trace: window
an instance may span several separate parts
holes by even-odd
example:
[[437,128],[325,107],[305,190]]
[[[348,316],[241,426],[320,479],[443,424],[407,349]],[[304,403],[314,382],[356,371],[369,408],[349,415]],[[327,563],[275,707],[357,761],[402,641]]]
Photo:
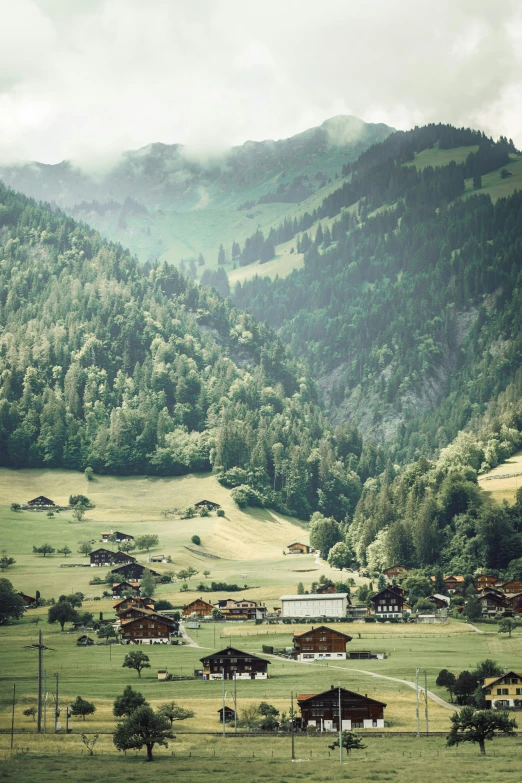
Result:
[[496,694],[498,695],[502,695],[502,689],[498,688],[497,687]]
[[518,678],[512,678],[511,681],[512,684],[518,684]]
[[517,697],[518,695],[522,695],[522,689],[520,688],[516,688],[516,693]]
[[505,688],[503,688],[502,691],[502,695],[509,695],[509,689]]

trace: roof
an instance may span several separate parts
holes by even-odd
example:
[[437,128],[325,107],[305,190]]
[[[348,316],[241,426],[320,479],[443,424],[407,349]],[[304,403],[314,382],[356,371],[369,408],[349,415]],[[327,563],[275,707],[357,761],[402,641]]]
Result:
[[293,542],[293,543],[288,545],[288,548],[294,546],[303,546],[309,548],[310,548],[310,546],[301,542]]
[[347,640],[351,641],[352,637],[346,634],[335,629],[330,628],[324,625],[320,625],[322,626],[312,627],[310,630],[298,633],[294,633],[294,638],[298,638],[304,636],[323,630],[327,630],[337,635],[344,636]]
[[374,601],[385,592],[391,592],[397,597],[403,599],[404,597],[404,590],[403,590],[397,586],[389,585],[384,588],[373,595],[369,600]]
[[354,698],[366,700],[384,707],[387,707],[386,703],[380,702],[380,701],[358,693],[350,691],[344,688],[332,687],[326,691],[316,694],[297,694],[297,703],[335,694],[337,695],[339,691],[350,698]]
[[41,495],[36,497],[29,501],[28,500],[28,504],[31,504],[38,501],[45,501],[50,505],[55,505],[53,501],[46,497],[46,496]]
[[459,582],[464,582],[464,576],[456,575],[458,576],[452,575],[448,575],[443,577],[444,581],[445,580],[453,579]]
[[406,570],[406,567],[400,564],[395,563],[395,564],[390,565],[383,569],[383,572],[387,570],[389,570],[397,568],[401,568],[405,570]]
[[432,594],[434,595],[428,597],[428,599],[433,598],[437,599],[449,604],[450,602],[450,598],[441,594]]
[[271,662],[265,659],[251,653],[245,652],[229,646],[222,650],[215,653],[210,654],[200,659],[203,662],[207,660],[219,657],[224,657],[225,655],[229,657],[240,658],[244,657],[261,661],[269,665]]
[[220,507],[220,504],[219,504],[215,502],[206,500],[202,500],[194,504],[195,508],[203,505],[214,506],[218,508]]
[[132,535],[124,533],[120,531],[105,531],[100,534],[103,536],[108,536],[113,535],[118,536],[122,536],[131,539],[135,538]]
[[144,619],[151,619],[157,620],[158,618],[163,622],[168,625],[174,625],[175,621],[171,618],[163,615],[159,613],[148,610],[141,610],[141,615],[137,617],[121,622],[121,627],[137,622]]
[[484,688],[489,687],[497,682],[501,681],[506,677],[512,677],[522,679],[522,673],[518,673],[513,671],[505,671],[502,675],[493,677],[488,677],[484,678],[482,687]]
[[347,598],[349,594],[345,593],[326,593],[324,594],[307,594],[289,595],[285,595],[281,596],[279,600],[322,600],[340,598]]
[[183,607],[184,610],[196,603],[204,603],[204,604],[213,608],[213,604],[200,597],[193,600]]

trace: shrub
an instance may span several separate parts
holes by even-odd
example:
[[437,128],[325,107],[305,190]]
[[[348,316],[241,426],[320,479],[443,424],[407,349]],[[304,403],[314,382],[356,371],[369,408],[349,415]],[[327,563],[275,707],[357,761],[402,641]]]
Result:
[[244,484],[233,489],[231,493],[232,498],[240,508],[244,508],[247,506],[259,507],[264,508],[264,500],[261,494],[255,490],[248,484]]
[[199,535],[196,534],[191,537],[191,542],[196,545],[199,546],[201,545],[201,539]]
[[365,623],[374,623],[376,622],[376,618],[372,616],[366,616],[363,618]]
[[12,511],[18,511],[21,509],[21,505],[19,503],[13,502],[10,507]]
[[225,515],[225,511],[222,509],[218,509],[217,512],[216,511],[218,517],[224,517]]
[[199,516],[202,517],[209,517],[210,515],[210,511],[208,507],[204,505],[205,506],[200,507],[199,512]]
[[242,468],[238,467],[234,467],[224,472],[218,479],[221,484],[229,488],[233,488],[247,483],[248,479],[248,473]]

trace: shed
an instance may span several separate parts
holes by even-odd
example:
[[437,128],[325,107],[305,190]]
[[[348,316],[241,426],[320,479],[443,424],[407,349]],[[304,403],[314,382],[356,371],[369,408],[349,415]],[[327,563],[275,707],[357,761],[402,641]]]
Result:
[[168,674],[168,670],[166,669],[159,669],[157,673],[157,679],[163,681],[167,679]]
[[83,635],[79,637],[78,638],[76,642],[76,646],[90,646],[94,645],[94,640],[92,639],[87,635]]
[[223,724],[223,711],[224,713],[225,724],[235,720],[236,713],[233,709],[226,705],[225,704],[224,711],[221,707],[218,711],[219,717],[219,721]]

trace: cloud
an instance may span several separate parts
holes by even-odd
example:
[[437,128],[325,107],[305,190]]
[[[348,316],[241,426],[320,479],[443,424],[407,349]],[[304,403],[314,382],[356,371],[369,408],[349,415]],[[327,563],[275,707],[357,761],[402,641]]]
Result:
[[246,139],[284,138],[342,113],[403,128],[433,120],[479,127],[496,136],[506,134],[522,147],[522,119],[519,97],[522,84],[522,13],[516,0],[493,3],[488,0],[364,0],[284,0],[146,0],[15,0],[0,0],[0,161],[30,158],[52,163],[67,158],[82,163],[102,163],[115,158],[123,149],[135,149],[157,141],[188,144],[209,154]]

